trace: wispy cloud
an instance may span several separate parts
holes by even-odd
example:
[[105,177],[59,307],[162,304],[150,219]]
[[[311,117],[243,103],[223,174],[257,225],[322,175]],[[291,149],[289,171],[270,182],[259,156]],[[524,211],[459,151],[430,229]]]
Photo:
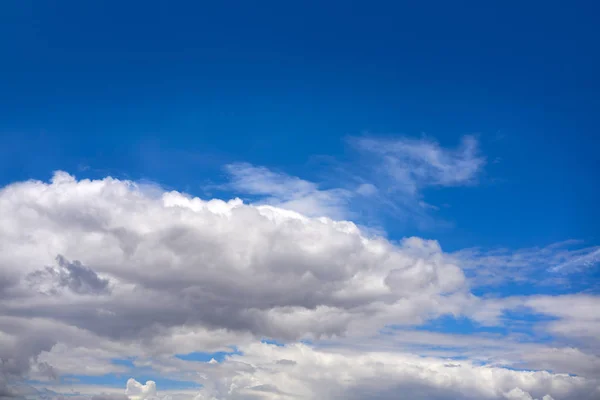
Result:
[[259,202],[292,210],[308,216],[327,216],[340,219],[349,217],[348,203],[355,193],[342,188],[326,189],[320,189],[318,184],[280,172],[275,172],[263,167],[257,166],[247,163],[233,163],[225,166],[225,170],[231,178],[228,187],[238,192],[259,197]]
[[457,259],[462,268],[472,273],[472,282],[476,285],[495,285],[510,281],[524,282],[535,281],[539,284],[555,282],[556,274],[550,274],[559,272],[563,274],[576,272],[600,264],[600,246],[582,247],[580,241],[570,240],[552,244],[545,247],[536,247],[513,250],[502,248],[489,250],[478,248],[464,249],[453,254]]
[[549,269],[554,272],[584,268],[591,267],[600,263],[600,247],[596,246],[596,247],[585,249],[572,257],[567,259],[563,262]]
[[429,186],[460,186],[473,184],[477,182],[477,178],[485,164],[485,159],[480,153],[477,139],[473,136],[464,136],[459,146],[455,148],[444,148],[437,141],[425,137],[418,139],[404,137],[396,138],[381,138],[369,137],[351,138],[350,143],[364,155],[370,156],[370,167],[377,171],[379,180],[383,180],[396,191],[404,192],[417,196],[422,188]]
[[311,216],[328,216],[334,218],[360,217],[369,219],[368,225],[378,224],[376,214],[413,219],[421,225],[432,223],[430,214],[438,210],[438,206],[429,203],[423,198],[422,189],[433,186],[444,187],[475,185],[486,161],[480,153],[478,141],[474,136],[464,136],[456,148],[444,148],[435,140],[424,137],[418,139],[403,137],[387,138],[362,136],[350,138],[349,142],[357,152],[344,160],[335,160],[333,171],[320,171],[330,177],[326,190],[324,185],[263,167],[241,162],[226,165],[225,170],[230,178],[225,187],[238,194],[256,196],[258,202],[293,210]]

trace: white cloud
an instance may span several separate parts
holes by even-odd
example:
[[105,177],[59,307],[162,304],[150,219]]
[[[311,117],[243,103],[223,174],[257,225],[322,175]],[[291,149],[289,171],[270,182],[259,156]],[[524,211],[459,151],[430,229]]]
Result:
[[[576,294],[548,296],[550,295],[518,296],[499,298],[480,299],[470,304],[473,308],[467,312],[473,319],[487,326],[500,326],[509,324],[513,321],[506,316],[506,312],[515,312],[530,316],[523,321],[529,320],[530,326],[540,332],[544,332],[555,337],[557,342],[576,346],[594,356],[599,356],[598,350],[600,343],[600,296],[578,293]],[[597,362],[596,367],[600,366]]]
[[[172,339],[172,335],[190,330],[236,333],[227,337],[233,342],[249,335],[288,339],[330,337],[377,329],[390,322],[418,322],[433,315],[457,311],[468,299],[462,271],[450,262],[436,242],[412,238],[395,245],[382,238],[366,238],[353,223],[309,218],[268,206],[246,206],[239,201],[199,200],[172,191],[159,196],[139,189],[134,183],[112,179],[77,181],[66,173],[57,173],[50,184],[34,181],[13,184],[0,191],[0,263],[9,279],[2,292],[0,331],[10,333],[6,343],[0,343],[0,354],[20,365],[15,371],[25,371],[31,357],[52,349],[56,343],[73,343],[72,333],[82,332],[89,336],[132,343],[149,351],[189,351],[190,345]],[[18,329],[35,329],[39,337],[32,348]],[[46,265],[62,254],[60,269],[49,273]],[[29,348],[20,359],[13,341]],[[31,277],[45,278],[51,289],[40,291],[41,283]],[[64,265],[75,265],[81,273],[74,277]],[[62,327],[54,331],[43,328],[42,322]],[[198,345],[198,350],[214,341],[206,338]]]
[[[569,240],[542,247],[536,247],[513,250],[505,248],[489,249],[474,248],[466,249],[453,253],[457,263],[464,269],[473,273],[472,283],[476,285],[494,285],[510,281],[525,282],[534,281],[538,284],[552,284],[561,283],[560,277],[564,274],[582,272],[600,262],[600,246],[582,247],[579,241]],[[594,286],[594,282],[589,282]]]
[[574,254],[573,257],[568,257],[561,263],[552,267],[551,271],[555,272],[558,271],[562,271],[574,269],[586,268],[591,267],[595,265],[600,264],[600,247],[594,247],[592,248],[584,249],[584,251],[580,251],[579,254]]
[[549,316],[555,317],[556,319],[548,322],[547,327],[548,331],[556,335],[572,339],[577,339],[582,343],[587,343],[598,352],[600,344],[600,296],[576,294],[577,295],[551,296],[536,296],[525,299],[524,304],[536,312]]
[[126,391],[126,395],[128,395],[131,400],[151,400],[157,398],[157,394],[156,383],[153,381],[147,381],[146,384],[142,384],[134,379],[132,378],[127,381]]
[[308,216],[326,216],[336,219],[359,218],[372,224],[380,219],[377,214],[405,218],[409,217],[424,226],[432,223],[429,212],[440,208],[422,200],[422,189],[432,186],[450,187],[476,184],[485,164],[485,158],[480,154],[478,142],[474,136],[464,136],[458,148],[445,148],[435,141],[427,138],[415,139],[404,137],[383,138],[371,137],[353,137],[348,140],[357,151],[360,157],[332,162],[338,166],[330,172],[328,189],[324,189],[317,183],[246,163],[237,163],[226,165],[225,170],[229,176],[229,182],[222,187],[241,194],[257,196],[259,204],[268,204],[302,213]]
[[259,343],[255,343],[242,348],[243,355],[232,355],[221,364],[202,364],[205,385],[198,399],[325,399],[397,399],[400,392],[405,398],[430,400],[455,399],[547,399],[551,396],[557,399],[595,399],[600,392],[597,380],[545,372],[517,371],[501,368],[475,365],[467,361],[454,361],[390,352],[360,352],[348,350],[319,350],[303,344],[291,344],[283,347]]
[[[365,351],[399,352],[406,351],[425,356],[452,359],[467,359],[474,362],[495,366],[537,370],[551,370],[558,373],[574,374],[585,377],[593,378],[600,374],[600,355],[587,347],[583,351],[571,345],[562,345],[558,343],[545,341],[538,342],[536,336],[527,336],[516,332],[506,335],[483,332],[456,334],[425,331],[408,328],[386,328],[382,334],[369,337],[351,338],[323,343],[327,347]],[[543,325],[535,328],[543,333]]]
[[[194,371],[203,388],[194,390],[157,390],[156,384],[151,381],[142,384],[133,379],[129,379],[125,392],[133,400],[186,400],[317,399],[330,400],[342,398],[351,400],[378,399],[398,399],[398,393],[409,399],[446,400],[462,399],[485,400],[531,399],[542,400],[594,400],[600,393],[600,383],[596,375],[586,378],[542,371],[513,370],[494,366],[484,366],[465,360],[451,360],[435,357],[410,355],[401,351],[369,351],[344,348],[318,348],[298,343],[279,346],[255,342],[240,347],[241,353],[229,356],[221,363],[190,362],[179,360],[155,360],[154,364],[179,361],[178,368]],[[76,387],[79,393],[92,393],[101,389]],[[165,370],[156,364],[158,370]],[[116,388],[112,395],[117,396]]]
[[[259,167],[246,163],[233,163],[225,166],[225,170],[230,176],[231,180],[227,186],[236,191],[246,194],[260,196],[260,203],[295,211],[307,216],[316,217],[326,216],[336,219],[348,218],[350,214],[348,204],[354,194],[349,190],[338,188],[323,190],[315,183],[279,172],[274,172],[264,167]],[[369,188],[363,187],[363,191]]]
[[[410,237],[398,242],[365,235],[354,223],[307,216],[271,205],[249,206],[239,201],[203,200],[175,192],[150,191],[131,182],[112,179],[78,181],[62,171],[49,183],[34,181],[16,183],[0,190],[0,262],[2,278],[0,289],[0,376],[3,380],[23,377],[51,379],[55,373],[89,374],[126,373],[128,368],[111,362],[115,358],[132,358],[136,368],[149,368],[173,379],[192,380],[206,384],[201,398],[219,399],[342,398],[395,398],[399,390],[415,398],[442,399],[452,398],[503,399],[516,394],[542,400],[547,394],[557,399],[584,399],[595,393],[597,382],[589,378],[539,372],[519,372],[497,367],[483,367],[467,361],[458,363],[438,358],[422,358],[392,351],[336,346],[336,350],[297,344],[279,347],[256,343],[259,338],[270,337],[289,342],[304,338],[342,342],[373,336],[390,324],[414,325],[443,314],[466,315],[492,322],[504,311],[520,304],[577,324],[598,322],[593,310],[595,299],[565,298],[502,299],[497,302],[472,297],[456,256],[444,253],[436,241]],[[243,354],[230,356],[222,363],[197,363],[177,359],[173,355],[198,351],[222,351],[238,345]],[[159,396],[154,384],[129,381],[126,394],[140,398]],[[569,357],[586,361],[585,371],[594,371],[595,356],[576,349]],[[557,366],[556,356],[529,358],[530,365]],[[565,331],[565,325],[547,325],[548,329],[579,342],[580,337]],[[311,193],[304,182],[290,184],[292,193]],[[552,310],[564,305],[579,309],[565,308],[562,315]],[[257,193],[269,193],[270,189],[253,189]]]
[[351,143],[364,154],[374,157],[373,164],[380,175],[388,178],[396,191],[417,195],[422,188],[429,186],[459,186],[475,183],[485,163],[485,158],[479,154],[478,142],[474,136],[464,136],[459,147],[455,149],[442,147],[438,142],[427,138],[415,139],[403,137],[398,138],[364,137],[351,139]]

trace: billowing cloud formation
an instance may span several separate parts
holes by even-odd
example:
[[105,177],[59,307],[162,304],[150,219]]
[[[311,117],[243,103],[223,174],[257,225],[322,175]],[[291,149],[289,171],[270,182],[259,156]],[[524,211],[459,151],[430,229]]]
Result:
[[[253,206],[237,201],[203,200],[175,192],[163,192],[112,178],[79,181],[64,172],[57,172],[50,183],[35,181],[16,183],[0,190],[0,376],[2,380],[26,377],[42,380],[54,379],[61,374],[99,375],[128,372],[126,367],[111,360],[122,358],[134,359],[137,367],[151,368],[175,378],[188,379],[204,383],[203,398],[217,399],[306,398],[393,399],[398,390],[413,392],[412,398],[485,398],[584,399],[597,388],[593,379],[540,372],[518,372],[463,362],[457,367],[438,359],[421,359],[391,351],[326,351],[318,346],[292,344],[282,347],[257,344],[258,339],[268,337],[284,341],[354,338],[377,335],[384,326],[417,324],[445,314],[472,314],[477,320],[490,321],[522,300],[496,302],[478,299],[469,292],[469,286],[455,256],[444,253],[436,241],[410,238],[397,242],[366,235],[351,222],[309,217],[269,205]],[[226,350],[237,345],[241,352],[222,363],[196,363],[178,359],[173,355],[202,351]],[[129,381],[126,394],[149,399],[157,394],[155,385]],[[584,314],[556,316],[596,326],[597,319]],[[553,307],[549,301],[530,301],[527,306],[544,312]],[[597,305],[597,297],[590,296],[585,304]],[[558,325],[550,327],[569,337]]]
[[[65,173],[56,173],[51,184],[33,181],[11,185],[0,192],[0,217],[3,222],[0,232],[0,262],[10,284],[3,287],[3,300],[0,310],[5,319],[0,328],[6,332],[9,325],[31,324],[34,319],[48,320],[112,339],[137,340],[141,337],[148,341],[182,327],[198,327],[285,339],[316,338],[378,328],[389,322],[418,322],[431,315],[458,310],[467,297],[462,271],[447,259],[436,242],[413,238],[396,245],[381,238],[366,238],[353,223],[311,218],[268,206],[247,206],[236,200],[225,202],[218,200],[204,201],[174,192],[158,195],[145,192],[133,183],[113,179],[77,181]],[[44,267],[58,255],[58,267]],[[45,337],[45,349],[59,338]]]
[[144,400],[149,399],[156,398],[157,394],[156,383],[153,381],[147,381],[146,384],[142,384],[134,379],[129,379],[127,382],[126,393],[131,400]]

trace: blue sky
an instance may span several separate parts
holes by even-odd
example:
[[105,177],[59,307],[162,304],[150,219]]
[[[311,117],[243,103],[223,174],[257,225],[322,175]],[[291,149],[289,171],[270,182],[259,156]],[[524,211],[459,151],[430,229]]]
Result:
[[[207,200],[241,198],[247,205],[269,205],[313,217],[351,220],[367,235],[380,235],[411,255],[418,251],[405,237],[436,240],[445,256],[452,257],[464,275],[468,293],[486,304],[484,311],[473,305],[426,313],[398,324],[382,319],[381,329],[401,330],[397,340],[409,345],[402,332],[424,331],[439,334],[501,337],[511,350],[521,341],[577,349],[599,365],[596,343],[551,322],[571,321],[572,315],[550,312],[547,304],[598,304],[600,249],[598,198],[600,103],[598,6],[593,2],[421,2],[259,2],[82,2],[6,1],[0,7],[0,187],[33,179],[49,182],[55,171],[64,171],[80,179],[101,180],[108,177],[135,182],[148,199],[170,189]],[[188,378],[128,362],[116,362],[128,371],[78,377],[83,383],[123,386],[130,375],[149,376],[167,389]],[[95,281],[63,280],[59,290],[97,290],[105,282],[136,282],[131,274],[118,278],[100,257],[85,260],[74,250],[64,257],[91,267]],[[171,357],[205,364],[215,354],[222,364],[231,348],[272,331],[254,326],[226,343],[173,352]],[[114,354],[106,360],[150,360],[147,350],[138,354]],[[276,343],[297,343],[311,335],[281,333]],[[50,280],[79,270],[60,264],[55,275],[28,275]],[[234,323],[219,325],[214,316],[202,320],[211,329],[239,329]],[[57,246],[45,265],[69,248]],[[467,351],[472,360],[480,360],[479,347]],[[588,315],[576,321],[597,324],[597,319]],[[69,318],[68,324],[101,333]],[[267,304],[277,304],[276,297],[265,296]],[[244,347],[233,358],[252,353]],[[537,364],[529,363],[547,370],[550,361]],[[152,286],[145,278],[135,284]],[[436,345],[426,342],[433,356]]]
[[48,3],[9,2],[4,6],[3,45],[1,114],[4,152],[1,182],[27,178],[46,178],[51,170],[62,169],[75,172],[83,165],[108,173],[148,179],[196,194],[206,179],[218,179],[220,166],[236,160],[277,168],[306,179],[314,179],[318,170],[308,164],[315,156],[344,156],[344,137],[369,132],[382,135],[432,136],[450,147],[464,134],[478,134],[489,163],[483,183],[477,190],[432,191],[430,200],[453,205],[443,216],[456,221],[456,230],[443,237],[451,248],[479,245],[536,246],[573,238],[597,241],[597,187],[594,183],[598,141],[597,55],[592,50],[597,39],[592,2],[571,8],[555,2],[514,6],[448,5],[402,7],[386,2],[351,7],[337,1],[296,7],[270,2],[259,8],[239,3],[234,7],[204,4],[179,8],[141,3],[91,5],[68,1],[59,6]]

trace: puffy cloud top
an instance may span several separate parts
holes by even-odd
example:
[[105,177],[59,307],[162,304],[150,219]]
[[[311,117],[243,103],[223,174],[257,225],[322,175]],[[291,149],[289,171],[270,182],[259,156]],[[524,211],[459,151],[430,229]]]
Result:
[[[12,283],[3,293],[11,293],[1,307],[5,315],[52,318],[102,335],[134,337],[151,328],[164,328],[197,324],[213,329],[223,328],[263,336],[290,339],[344,334],[368,326],[381,326],[388,322],[414,321],[430,314],[455,310],[465,293],[463,272],[447,258],[436,242],[412,238],[395,245],[382,238],[367,238],[353,223],[322,218],[313,219],[269,206],[248,206],[239,201],[203,200],[172,191],[156,197],[131,182],[112,179],[78,181],[59,171],[50,184],[34,181],[10,185],[0,192],[0,211],[3,222],[0,232],[0,259]],[[57,257],[58,267],[46,267]]]

